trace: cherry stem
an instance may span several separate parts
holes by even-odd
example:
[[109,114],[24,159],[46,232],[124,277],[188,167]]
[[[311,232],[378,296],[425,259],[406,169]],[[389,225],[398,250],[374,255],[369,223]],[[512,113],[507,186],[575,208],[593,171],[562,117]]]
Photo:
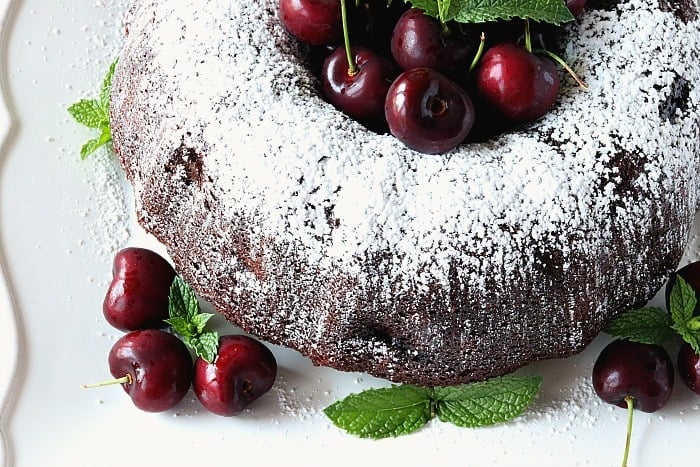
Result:
[[485,46],[485,36],[484,32],[481,32],[480,39],[480,43],[478,47],[477,51],[470,65],[469,70],[470,72],[474,70],[482,56]]
[[631,442],[631,436],[633,423],[634,403],[634,397],[627,395],[624,399],[627,405],[628,414],[627,427],[625,446],[624,454],[622,463],[622,467],[626,467],[628,459]]
[[576,81],[579,86],[585,90],[589,90],[588,89],[587,85],[581,80],[570,66],[560,57],[552,52],[545,49],[538,49],[532,52],[538,54],[543,54],[549,57],[565,69],[570,76]]
[[525,19],[525,47],[528,52],[532,52],[532,46],[531,37],[530,24],[528,19]]
[[103,381],[95,383],[81,385],[82,388],[93,388],[100,387],[117,384],[129,384],[129,385],[133,383],[133,379],[130,374],[126,374],[126,375],[120,378]]
[[357,72],[357,68],[355,62],[353,58],[351,49],[350,44],[348,27],[347,16],[346,0],[341,0],[341,17],[343,32],[344,44],[348,62],[348,76],[354,76]]

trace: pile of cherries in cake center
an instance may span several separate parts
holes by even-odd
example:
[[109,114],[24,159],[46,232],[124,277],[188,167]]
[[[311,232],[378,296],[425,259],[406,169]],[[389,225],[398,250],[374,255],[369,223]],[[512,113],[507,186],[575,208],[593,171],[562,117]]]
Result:
[[[433,154],[448,152],[465,142],[486,140],[515,125],[534,121],[548,112],[556,101],[560,85],[560,72],[548,53],[532,53],[547,48],[547,42],[556,42],[561,29],[556,26],[518,19],[485,23],[443,22],[399,0],[348,0],[344,6],[340,0],[279,0],[279,17],[286,30],[309,48],[312,68],[320,79],[325,99],[353,119],[378,132],[388,131],[407,146],[420,152]],[[587,0],[566,0],[566,5],[575,17],[581,14]],[[343,26],[342,12],[345,7],[347,30]],[[349,47],[345,47],[344,30],[349,38]]]

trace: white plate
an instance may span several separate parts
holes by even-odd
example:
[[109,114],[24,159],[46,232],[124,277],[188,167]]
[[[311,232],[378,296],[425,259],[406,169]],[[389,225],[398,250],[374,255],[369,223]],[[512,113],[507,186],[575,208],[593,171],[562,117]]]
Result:
[[[79,384],[107,378],[106,355],[118,335],[102,319],[101,302],[110,278],[111,256],[124,245],[141,245],[163,250],[136,226],[128,187],[117,164],[106,150],[81,162],[78,148],[94,133],[75,124],[65,111],[68,105],[82,97],[94,97],[109,62],[117,55],[126,0],[30,0],[18,1],[0,0],[0,14],[6,14],[1,31],[0,80],[9,111],[0,105],[0,280],[0,338],[1,464],[7,466],[106,466],[235,464],[241,460],[256,465],[360,465],[364,463],[400,465],[618,465],[622,455],[626,412],[598,402],[590,387],[591,364],[608,339],[600,336],[587,351],[571,359],[532,364],[522,371],[544,376],[542,391],[534,406],[522,418],[504,425],[478,430],[459,429],[434,421],[416,434],[382,441],[357,440],[335,428],[320,412],[325,406],[351,392],[387,383],[367,376],[317,368],[293,351],[272,347],[280,364],[280,377],[274,388],[252,408],[236,418],[220,418],[201,410],[191,393],[176,409],[159,415],[138,412],[119,386],[84,391]],[[670,404],[655,414],[636,413],[630,466],[686,465],[687,459],[697,459],[694,441],[700,427],[699,400],[681,384],[677,384]],[[697,246],[691,245],[685,261],[697,257]],[[220,320],[219,327],[232,331]]]

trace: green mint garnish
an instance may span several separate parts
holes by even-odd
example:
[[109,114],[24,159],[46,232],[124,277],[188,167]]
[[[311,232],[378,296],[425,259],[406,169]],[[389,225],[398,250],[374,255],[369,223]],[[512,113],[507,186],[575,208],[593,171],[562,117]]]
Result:
[[327,407],[324,412],[335,425],[351,434],[364,438],[378,439],[403,435],[413,432],[423,426],[436,416],[442,421],[452,423],[461,427],[480,427],[508,421],[520,415],[531,404],[540,387],[541,378],[532,376],[522,377],[510,375],[482,382],[449,387],[424,388],[406,384],[384,388],[366,390],[349,396]]
[[180,276],[176,276],[170,288],[169,297],[169,319],[165,320],[182,338],[185,343],[194,350],[196,355],[211,363],[215,359],[218,349],[219,335],[214,331],[205,331],[206,325],[213,314],[201,312],[198,300],[193,290]]
[[619,316],[607,325],[604,331],[612,336],[623,339],[627,339],[634,342],[649,344],[661,344],[674,336],[671,317],[667,312],[662,309],[654,307],[647,307],[645,308],[631,310]]
[[694,290],[680,275],[676,275],[676,280],[670,294],[670,310],[671,318],[673,322],[672,327],[680,336],[685,341],[693,348],[694,352],[700,354],[700,317],[693,316],[697,301]]
[[541,378],[536,376],[516,377],[511,375],[476,383],[460,386],[435,388],[435,397],[438,402],[436,410],[439,419],[444,422],[449,422],[458,426],[471,428],[487,426],[508,421],[522,414],[535,398],[540,386]]
[[83,99],[72,105],[67,109],[71,116],[79,123],[84,125],[89,128],[97,129],[101,132],[98,137],[91,139],[84,144],[81,149],[81,159],[84,159],[95,151],[100,147],[111,142],[111,135],[109,111],[110,99],[110,91],[117,60],[115,60],[110,66],[104,78],[98,99]]
[[563,0],[406,0],[414,7],[422,10],[427,14],[436,18],[444,23],[452,20],[462,23],[479,23],[500,20],[509,20],[515,18],[527,19],[559,25],[574,20],[573,16]]

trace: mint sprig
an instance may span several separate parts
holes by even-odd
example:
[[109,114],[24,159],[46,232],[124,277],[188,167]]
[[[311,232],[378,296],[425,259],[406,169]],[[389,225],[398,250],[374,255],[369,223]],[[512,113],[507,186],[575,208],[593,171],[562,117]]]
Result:
[[696,354],[700,354],[700,316],[693,316],[697,302],[695,291],[680,275],[676,275],[675,283],[670,294],[670,312],[673,323],[671,327],[679,334],[681,338],[691,346]]
[[437,18],[444,23],[452,20],[462,23],[479,23],[500,20],[509,20],[515,18],[526,19],[558,25],[575,20],[564,0],[406,0],[414,7],[422,10],[428,15]]
[[540,386],[541,378],[533,376],[520,377],[512,375],[508,375],[483,382],[447,387],[425,388],[406,384],[398,386],[366,390],[349,396],[329,406],[323,411],[335,425],[351,434],[364,438],[378,439],[403,435],[413,432],[423,426],[436,416],[442,421],[452,423],[461,427],[480,427],[508,421],[522,414],[535,398]]
[[100,91],[99,98],[95,99],[83,99],[70,106],[67,110],[72,117],[79,123],[93,129],[98,129],[100,132],[99,136],[89,140],[82,146],[80,155],[82,160],[94,152],[100,147],[111,142],[111,130],[109,112],[111,85],[117,62],[116,59],[110,66],[104,78]]
[[609,323],[604,330],[607,333],[612,336],[640,343],[660,345],[674,336],[671,317],[667,312],[660,308],[652,307],[646,307],[644,308],[631,310],[621,315]]
[[612,336],[637,342],[651,344],[661,344],[677,334],[692,347],[695,352],[700,354],[700,316],[694,316],[697,300],[695,290],[680,275],[676,275],[674,284],[669,297],[669,312],[667,313],[660,309],[652,307],[632,310],[621,315],[607,325],[604,331]]
[[219,335],[214,331],[206,331],[206,324],[214,314],[201,312],[198,300],[193,290],[180,276],[176,276],[170,288],[169,295],[169,319],[165,320],[190,348],[194,350],[196,355],[211,363],[215,359],[218,349]]

